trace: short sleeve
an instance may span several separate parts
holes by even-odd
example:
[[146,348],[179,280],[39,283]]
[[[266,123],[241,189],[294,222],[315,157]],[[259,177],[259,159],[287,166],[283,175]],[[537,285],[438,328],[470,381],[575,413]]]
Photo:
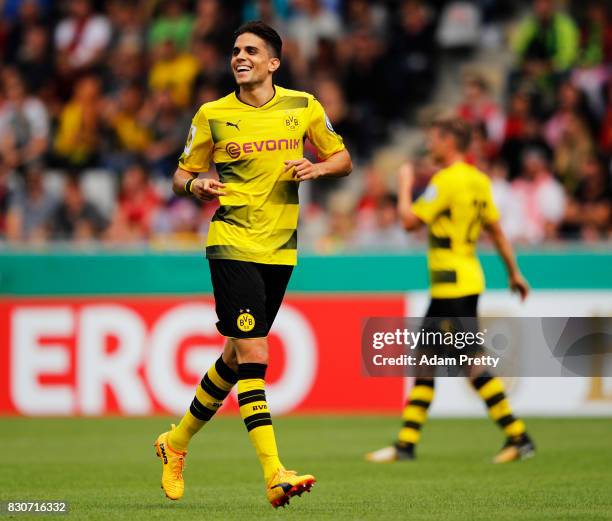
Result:
[[491,183],[488,178],[486,181],[485,200],[485,205],[483,209],[482,219],[484,223],[491,224],[499,221],[500,217],[500,213],[493,196],[493,192]]
[[308,138],[316,148],[320,157],[324,160],[345,148],[342,138],[335,131],[320,102],[313,98],[311,101],[312,106],[310,115],[310,119],[307,134]]
[[179,167],[184,170],[191,172],[204,172],[208,171],[213,148],[210,126],[202,108],[200,109],[193,119],[184,149],[179,161]]
[[434,177],[430,182],[425,191],[412,205],[412,212],[424,223],[429,224],[434,220],[437,215],[445,210],[449,207],[449,198],[448,191],[438,177]]

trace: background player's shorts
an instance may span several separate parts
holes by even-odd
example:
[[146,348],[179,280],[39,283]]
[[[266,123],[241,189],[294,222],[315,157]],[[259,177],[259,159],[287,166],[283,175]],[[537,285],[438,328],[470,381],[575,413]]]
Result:
[[446,317],[477,317],[477,308],[479,295],[477,294],[456,298],[432,298],[428,310],[426,314],[426,318]]
[[[460,332],[476,334],[479,330],[477,314],[478,294],[458,298],[438,299],[432,299],[422,325],[423,331],[437,333]],[[420,354],[435,355],[447,357],[457,357],[462,354],[476,356],[481,353],[483,347],[476,345],[465,345],[459,349],[455,346],[442,343],[429,343],[425,345],[420,344],[417,348]],[[433,376],[429,374],[425,376]]]
[[216,326],[219,332],[226,337],[239,338],[255,338],[267,336],[281,305],[293,268],[287,265],[272,265],[225,259],[209,259],[210,270],[218,319]]

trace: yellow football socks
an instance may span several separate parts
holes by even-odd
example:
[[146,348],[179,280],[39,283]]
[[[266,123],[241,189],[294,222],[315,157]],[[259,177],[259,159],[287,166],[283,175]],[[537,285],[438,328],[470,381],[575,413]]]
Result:
[[176,428],[168,435],[168,442],[174,450],[185,452],[192,437],[212,418],[223,402],[238,379],[237,375],[227,366],[220,356],[217,361],[212,365],[202,379],[196,390],[195,396],[189,408]]
[[264,477],[267,483],[282,465],[279,459],[273,426],[266,399],[265,388],[265,373],[268,365],[255,363],[244,363],[239,365],[238,372],[238,399],[240,412],[263,469]]
[[526,428],[523,421],[514,417],[512,411],[510,404],[506,396],[503,382],[499,377],[498,378],[486,373],[473,380],[473,385],[485,403],[488,409],[490,417],[501,427],[508,438],[514,438],[525,434]]
[[427,418],[427,411],[434,397],[434,379],[417,378],[414,386],[410,391],[409,396],[402,414],[403,425],[398,436],[398,445],[403,448],[410,448],[417,444],[420,438],[421,433],[421,429]]

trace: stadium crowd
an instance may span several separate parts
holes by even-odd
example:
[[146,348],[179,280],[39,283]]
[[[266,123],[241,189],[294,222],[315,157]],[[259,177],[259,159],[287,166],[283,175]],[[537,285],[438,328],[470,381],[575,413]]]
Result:
[[202,103],[230,93],[234,83],[228,63],[233,31],[243,20],[261,19],[278,28],[284,39],[283,65],[275,80],[280,85],[315,92],[356,160],[356,173],[348,179],[303,185],[301,244],[322,253],[356,250],[400,250],[410,246],[396,219],[395,175],[399,161],[412,160],[421,191],[435,169],[421,149],[397,151],[399,130],[415,126],[420,107],[432,102],[444,67],[468,65],[486,36],[498,36],[501,54],[511,48],[513,66],[500,65],[504,81],[495,87],[483,70],[465,70],[460,103],[452,108],[475,127],[469,158],[493,178],[495,195],[503,215],[502,225],[513,241],[525,244],[562,240],[600,241],[612,238],[611,192],[612,162],[612,14],[606,0],[582,2],[483,0],[472,2],[404,0],[391,1],[341,0],[63,0],[5,0],[0,25],[0,244],[43,244],[52,240],[161,247],[200,247],[216,204],[175,197],[170,190],[170,179],[184,144],[192,115]]

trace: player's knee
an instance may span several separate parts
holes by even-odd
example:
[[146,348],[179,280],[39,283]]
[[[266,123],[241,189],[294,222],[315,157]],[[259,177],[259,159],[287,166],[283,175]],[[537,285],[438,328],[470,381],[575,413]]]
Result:
[[267,365],[268,363],[268,346],[266,338],[255,338],[251,339],[233,339],[236,347],[237,363],[255,363]]
[[232,371],[237,373],[238,369],[238,363],[235,351],[230,352],[232,353],[224,353],[223,356],[223,360],[225,363]]

